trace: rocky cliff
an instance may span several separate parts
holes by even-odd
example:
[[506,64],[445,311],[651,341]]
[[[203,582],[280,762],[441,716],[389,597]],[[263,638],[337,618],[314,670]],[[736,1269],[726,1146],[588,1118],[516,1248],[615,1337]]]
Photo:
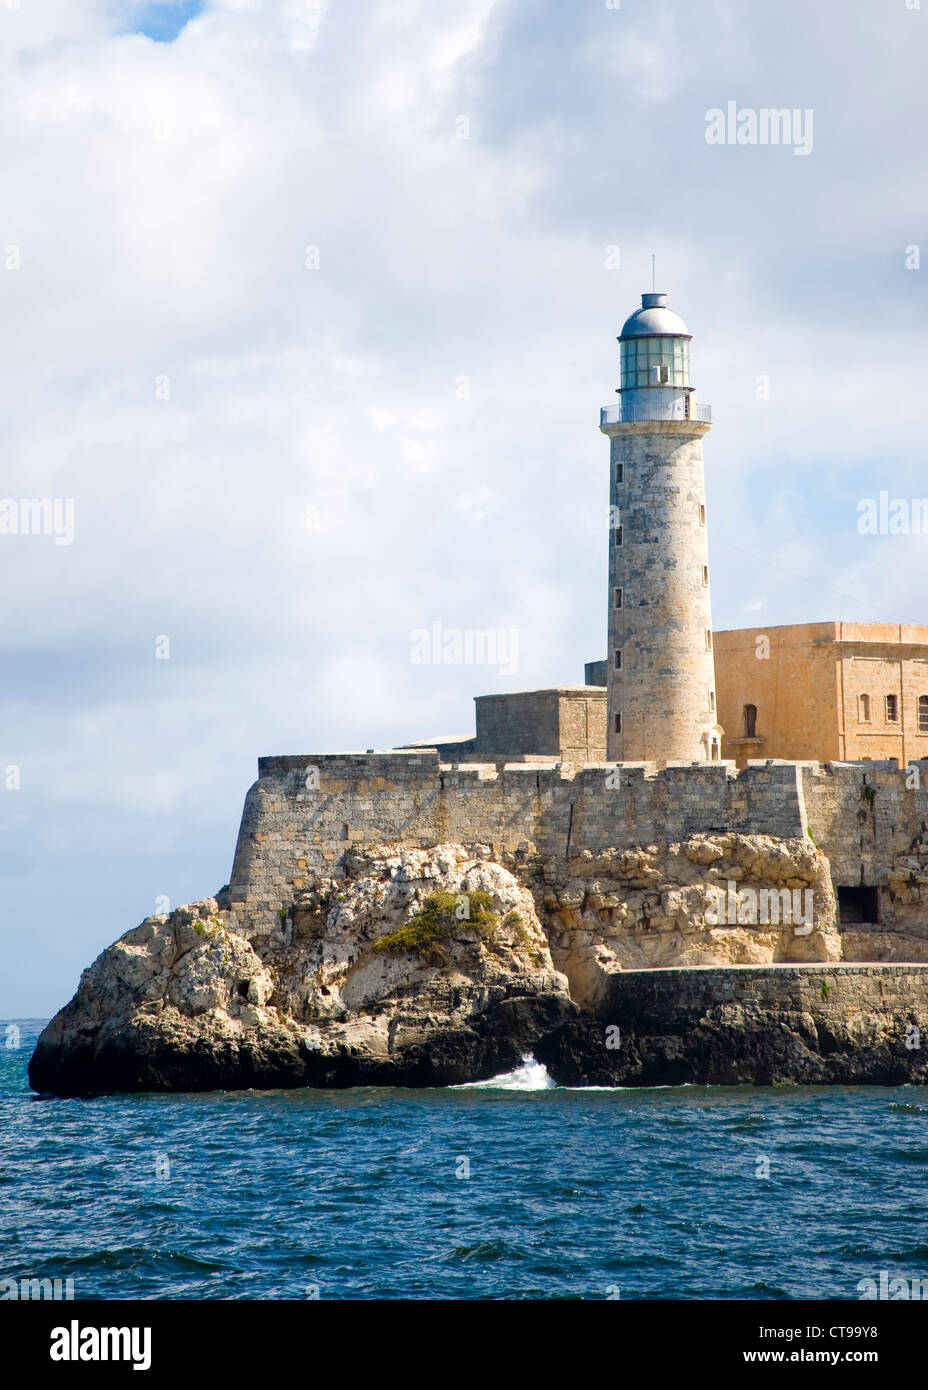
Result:
[[571,858],[544,856],[527,840],[514,851],[446,844],[429,849],[349,845],[328,874],[310,872],[277,911],[244,915],[225,893],[147,920],[103,952],[82,977],[77,993],[42,1033],[29,1068],[34,1089],[51,1093],[377,1084],[444,1085],[482,1079],[512,1068],[530,1051],[546,1062],[555,1079],[571,1084],[653,1085],[679,1082],[923,1080],[919,1029],[928,1027],[928,966],[873,967],[847,975],[828,862],[810,841],[721,833],[670,844],[584,852]]
[[285,908],[271,930],[250,933],[213,898],[146,920],[106,950],[83,975],[76,996],[43,1031],[29,1066],[34,1089],[68,1095],[93,1090],[157,1090],[377,1084],[443,1085],[491,1076],[515,1066],[541,1035],[575,1012],[565,977],[556,971],[530,895],[507,869],[451,845],[432,850],[356,849],[345,855],[339,878],[318,877]]

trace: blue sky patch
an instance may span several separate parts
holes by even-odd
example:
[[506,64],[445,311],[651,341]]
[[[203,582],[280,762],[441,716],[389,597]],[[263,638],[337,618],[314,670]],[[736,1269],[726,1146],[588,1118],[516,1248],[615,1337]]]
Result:
[[160,0],[145,7],[135,26],[136,30],[159,42],[172,42],[188,22],[203,10],[203,0]]

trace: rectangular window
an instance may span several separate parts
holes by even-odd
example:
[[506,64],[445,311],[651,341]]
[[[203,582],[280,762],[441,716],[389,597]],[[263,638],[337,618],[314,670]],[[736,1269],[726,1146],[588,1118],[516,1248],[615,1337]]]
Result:
[[894,694],[887,694],[885,700],[886,718],[887,722],[898,722],[898,697]]
[[859,704],[859,723],[870,723],[870,696],[867,694],[860,694],[858,698]]
[[923,695],[918,698],[918,731],[922,733],[928,733],[928,696]]
[[714,690],[709,690],[709,705],[710,711],[714,712],[716,708],[716,698]]
[[616,546],[623,546],[623,529],[621,525],[615,528]]
[[705,632],[706,651],[712,651],[712,632],[708,628]]
[[621,713],[616,713],[614,717],[614,729],[616,733],[622,733]]
[[614,590],[614,607],[617,609],[622,609],[623,605],[623,589],[617,586]]
[[620,649],[616,649],[614,654],[615,660],[615,670],[622,670],[622,653]]
[[616,464],[616,479],[615,477],[616,484],[621,484],[624,480],[624,465],[621,461]]
[[699,519],[700,525],[706,525],[706,509],[704,504],[699,504]]
[[708,566],[703,566],[703,585],[708,587],[709,581],[709,573]]

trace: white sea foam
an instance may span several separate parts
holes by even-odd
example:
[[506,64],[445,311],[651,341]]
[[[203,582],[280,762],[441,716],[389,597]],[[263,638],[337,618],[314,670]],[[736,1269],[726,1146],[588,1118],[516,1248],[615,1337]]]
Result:
[[483,1081],[456,1086],[448,1089],[491,1089],[529,1091],[552,1089],[557,1084],[549,1075],[544,1065],[538,1062],[530,1055],[525,1055],[520,1066],[511,1072]]
[[449,1086],[445,1089],[482,1089],[532,1091],[552,1089],[556,1088],[579,1093],[600,1092],[621,1092],[626,1091],[642,1093],[658,1090],[696,1089],[689,1083],[678,1083],[665,1085],[637,1086],[614,1086],[596,1085],[559,1087],[542,1063],[537,1062],[531,1054],[524,1054],[521,1065],[513,1071],[482,1081]]

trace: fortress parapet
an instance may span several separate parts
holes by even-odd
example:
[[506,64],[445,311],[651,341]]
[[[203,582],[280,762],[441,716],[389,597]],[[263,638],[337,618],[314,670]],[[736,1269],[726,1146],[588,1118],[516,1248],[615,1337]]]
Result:
[[338,876],[343,853],[353,844],[397,844],[397,850],[451,842],[484,847],[496,858],[530,841],[540,855],[568,858],[587,851],[685,841],[688,837],[732,832],[790,838],[810,836],[830,861],[832,878],[849,920],[883,921],[890,891],[916,915],[924,892],[928,902],[928,760],[902,769],[895,763],[752,762],[740,772],[731,761],[695,764],[613,763],[575,764],[547,759],[506,763],[445,762],[436,749],[270,756],[259,759],[259,778],[247,794],[228,893],[230,901],[249,913],[277,912],[319,871]]
[[289,901],[308,870],[335,869],[341,855],[350,843],[427,847],[444,842],[487,845],[512,850],[528,839],[541,854],[563,856],[615,846],[678,841],[696,833],[736,831],[794,837],[806,832],[799,765],[787,763],[753,766],[738,772],[734,763],[669,765],[661,770],[649,763],[575,765],[548,761],[442,763],[437,750],[402,751],[266,757],[259,759],[259,778],[247,794],[230,885],[230,900],[259,908]]

